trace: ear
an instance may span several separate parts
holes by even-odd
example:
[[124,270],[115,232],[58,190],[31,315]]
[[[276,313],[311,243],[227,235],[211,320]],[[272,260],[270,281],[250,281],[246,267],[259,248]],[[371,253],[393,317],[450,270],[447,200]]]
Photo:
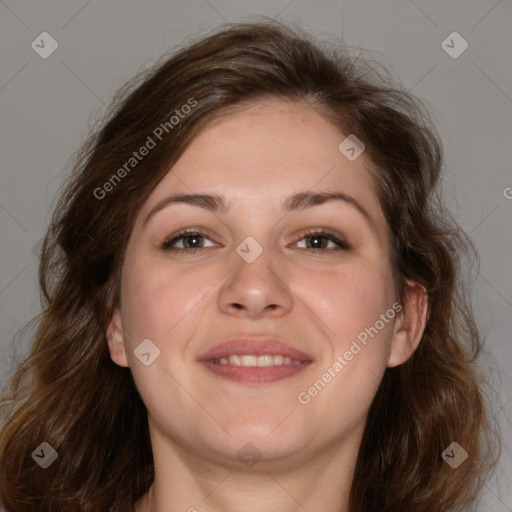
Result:
[[408,360],[418,346],[422,337],[426,324],[428,312],[428,297],[425,287],[414,281],[408,281],[404,298],[404,303],[395,323],[391,346],[391,351],[387,367],[393,367],[402,364]]
[[125,367],[129,367],[126,351],[120,309],[116,308],[108,325],[106,333],[107,341],[112,361],[113,361],[120,366]]

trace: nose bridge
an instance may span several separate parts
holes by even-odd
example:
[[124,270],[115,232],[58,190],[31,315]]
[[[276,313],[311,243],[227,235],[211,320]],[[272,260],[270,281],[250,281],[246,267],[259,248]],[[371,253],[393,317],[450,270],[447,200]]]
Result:
[[262,230],[255,236],[246,236],[236,247],[232,259],[232,271],[228,274],[219,294],[220,307],[226,312],[234,309],[238,310],[243,309],[253,317],[263,313],[266,309],[274,311],[286,312],[291,308],[292,300],[290,291],[286,284],[285,268],[280,257],[278,250],[271,246],[273,235],[271,231],[266,233]]

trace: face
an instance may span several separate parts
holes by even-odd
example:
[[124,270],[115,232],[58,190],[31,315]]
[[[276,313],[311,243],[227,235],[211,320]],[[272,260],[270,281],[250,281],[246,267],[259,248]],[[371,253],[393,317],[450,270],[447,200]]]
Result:
[[[415,347],[396,304],[388,248],[389,232],[366,167],[365,153],[351,162],[337,148],[346,137],[307,104],[269,100],[216,120],[200,133],[146,201],[138,215],[126,251],[121,284],[121,304],[113,316],[107,334],[111,356],[120,365],[129,366],[147,408],[153,442],[170,443],[202,458],[239,464],[239,450],[250,441],[263,461],[302,461],[337,446],[355,448],[360,439],[370,404],[386,367],[402,363]],[[178,194],[205,194],[223,197],[225,208],[212,209],[209,201],[191,203],[168,200]],[[337,193],[343,198],[314,203],[304,200],[301,208],[288,199],[300,194]],[[223,342],[237,338],[249,338],[251,342],[220,349],[207,362],[203,356]],[[267,340],[278,340],[288,348]]]

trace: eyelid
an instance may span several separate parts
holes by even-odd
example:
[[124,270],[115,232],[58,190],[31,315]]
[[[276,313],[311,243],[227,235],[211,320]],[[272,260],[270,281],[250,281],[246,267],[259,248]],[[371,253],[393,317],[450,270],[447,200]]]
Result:
[[203,247],[199,248],[193,248],[185,249],[173,247],[170,244],[182,238],[195,235],[200,236],[204,238],[212,239],[210,232],[204,228],[196,228],[192,227],[190,228],[186,228],[175,233],[165,238],[160,247],[165,250],[185,251],[190,252],[199,249],[204,249]]
[[[299,241],[307,237],[318,235],[328,239],[332,241],[337,245],[338,245],[337,249],[341,250],[350,250],[351,246],[344,236],[339,233],[328,228],[321,228],[308,228],[304,231],[300,232],[299,237],[300,235]],[[332,252],[336,250],[336,249],[313,249],[314,252]]]
[[[293,237],[295,238],[300,237],[293,243],[296,244],[305,238],[317,235],[331,241],[338,246],[330,249],[320,248],[306,248],[311,251],[316,252],[332,252],[338,250],[350,250],[351,246],[342,235],[330,229],[329,228],[308,228]],[[161,247],[164,250],[180,252],[194,252],[201,249],[207,249],[208,247],[185,248],[173,247],[171,244],[183,238],[195,235],[208,239],[215,243],[207,229],[203,228],[197,228],[191,227],[179,231],[168,237],[162,242]]]

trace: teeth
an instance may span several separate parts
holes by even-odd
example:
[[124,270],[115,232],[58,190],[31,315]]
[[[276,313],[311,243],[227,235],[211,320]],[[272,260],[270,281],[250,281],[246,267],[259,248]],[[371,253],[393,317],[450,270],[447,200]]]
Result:
[[280,355],[275,355],[277,356],[273,356],[275,366],[276,365],[282,365],[284,361],[284,357]]
[[229,363],[234,366],[241,366],[242,364],[242,362],[241,357],[234,355],[229,357]]
[[244,366],[257,366],[257,357],[252,355],[244,355],[242,356],[241,357],[241,365]]
[[229,364],[233,366],[254,367],[263,367],[283,365],[300,365],[302,361],[293,360],[289,357],[285,357],[281,355],[263,355],[259,356],[249,355],[232,355],[228,358],[220,358],[213,361],[217,364],[225,365]]

